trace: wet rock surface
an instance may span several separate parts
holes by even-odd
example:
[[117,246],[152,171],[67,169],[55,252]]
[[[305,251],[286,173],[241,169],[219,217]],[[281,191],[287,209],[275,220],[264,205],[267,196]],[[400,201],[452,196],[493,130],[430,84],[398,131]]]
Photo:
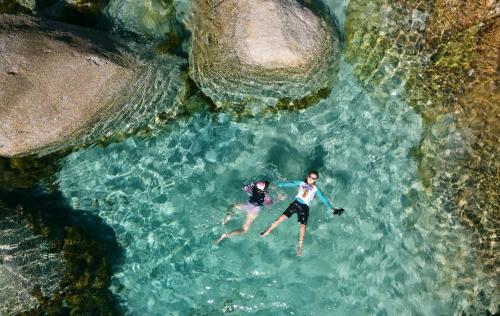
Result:
[[171,31],[174,23],[175,13],[175,9],[173,1],[169,0],[154,0],[136,1],[117,0],[109,2],[105,9],[106,14],[115,25],[125,30],[132,32],[136,32],[147,36],[154,37],[162,36]]
[[94,30],[86,29],[61,23],[21,16],[1,15],[0,20],[0,156],[12,157],[16,156],[43,155],[62,149],[123,138],[143,129],[161,113],[168,117],[177,113],[177,96],[183,92],[185,82],[181,79],[183,60],[169,55],[158,56],[146,61],[136,59],[118,49],[108,37]]
[[219,106],[228,101],[240,102],[255,99],[274,105],[277,100],[284,98],[299,99],[330,85],[335,74],[335,67],[337,63],[340,44],[337,32],[334,27],[307,8],[292,0],[260,0],[258,1],[200,1],[194,8],[192,45],[190,55],[190,75],[203,91],[207,95]]
[[81,129],[110,105],[110,99],[125,86],[132,73],[126,66],[126,61],[109,44],[109,40],[104,35],[79,28],[65,24],[18,16],[2,15],[0,21],[0,156],[13,156],[33,152],[68,140],[82,133]]

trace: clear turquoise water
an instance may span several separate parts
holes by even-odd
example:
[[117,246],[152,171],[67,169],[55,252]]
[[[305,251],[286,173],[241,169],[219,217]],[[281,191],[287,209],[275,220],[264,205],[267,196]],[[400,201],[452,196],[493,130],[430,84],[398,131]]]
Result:
[[[125,259],[114,275],[112,290],[119,295],[129,315],[154,315],[219,314],[232,311],[236,314],[287,315],[450,315],[468,303],[467,290],[456,288],[465,272],[468,244],[465,235],[452,220],[441,220],[435,207],[425,204],[422,186],[417,177],[416,165],[408,153],[420,141],[421,121],[409,106],[400,101],[396,92],[387,98],[378,98],[376,92],[369,94],[357,85],[349,66],[342,62],[338,83],[327,100],[298,113],[283,112],[276,116],[239,120],[222,113],[205,113],[177,122],[150,139],[131,138],[122,143],[82,150],[67,157],[58,176],[60,189],[75,208],[95,212],[116,231],[118,241],[125,249]],[[295,192],[287,189],[289,199],[274,205],[259,217],[247,235],[224,241],[218,246],[212,243],[220,234],[242,225],[243,216],[237,217],[224,228],[220,223],[228,204],[245,200],[241,185],[253,179],[266,178],[272,180],[301,179],[309,168],[318,169],[321,175],[319,186],[335,205],[347,209],[343,216],[334,217],[317,201],[313,202],[302,258],[294,256],[299,230],[295,217],[284,223],[267,238],[260,238],[259,233],[285,209]]]

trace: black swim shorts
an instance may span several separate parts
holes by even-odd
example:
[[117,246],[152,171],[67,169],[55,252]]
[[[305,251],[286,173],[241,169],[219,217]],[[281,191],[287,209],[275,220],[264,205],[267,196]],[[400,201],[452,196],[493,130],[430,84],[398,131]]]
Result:
[[308,206],[297,201],[293,201],[289,206],[284,212],[283,215],[287,216],[289,218],[295,213],[297,213],[298,221],[300,223],[306,225],[307,223],[308,218],[309,214],[309,208]]

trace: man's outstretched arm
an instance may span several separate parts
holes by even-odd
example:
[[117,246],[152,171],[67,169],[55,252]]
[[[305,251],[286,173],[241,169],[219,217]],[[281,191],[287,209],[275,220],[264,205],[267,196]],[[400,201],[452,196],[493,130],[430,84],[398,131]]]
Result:
[[317,190],[317,194],[321,202],[328,208],[332,210],[334,208],[332,204],[324,195],[319,188]]

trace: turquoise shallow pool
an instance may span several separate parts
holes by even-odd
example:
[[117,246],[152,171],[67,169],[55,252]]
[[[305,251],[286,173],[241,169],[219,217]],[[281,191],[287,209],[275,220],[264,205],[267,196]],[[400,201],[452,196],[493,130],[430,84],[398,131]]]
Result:
[[[411,108],[398,99],[397,91],[387,99],[374,98],[358,86],[348,65],[341,63],[339,82],[327,100],[298,113],[284,112],[278,115],[237,121],[225,114],[199,114],[174,124],[151,139],[132,138],[105,148],[90,148],[72,154],[64,160],[58,176],[60,189],[75,208],[89,210],[101,216],[116,232],[118,241],[125,249],[125,259],[114,275],[112,290],[119,295],[127,312],[133,315],[200,314],[243,313],[266,315],[448,315],[468,304],[468,290],[457,285],[467,269],[468,243],[458,226],[437,216],[435,207],[426,203],[409,151],[420,139],[421,121]],[[241,225],[243,217],[237,217],[224,228],[220,222],[228,205],[246,199],[239,187],[250,180],[263,178],[271,180],[300,179],[310,167],[319,170],[321,177],[319,186],[335,205],[346,208],[345,215],[333,217],[317,200],[313,203],[302,257],[294,256],[299,230],[295,217],[286,222],[263,240],[258,234],[283,211],[295,192],[287,189],[289,199],[274,205],[260,216],[247,235],[222,242],[219,247],[212,243],[220,234]]]

